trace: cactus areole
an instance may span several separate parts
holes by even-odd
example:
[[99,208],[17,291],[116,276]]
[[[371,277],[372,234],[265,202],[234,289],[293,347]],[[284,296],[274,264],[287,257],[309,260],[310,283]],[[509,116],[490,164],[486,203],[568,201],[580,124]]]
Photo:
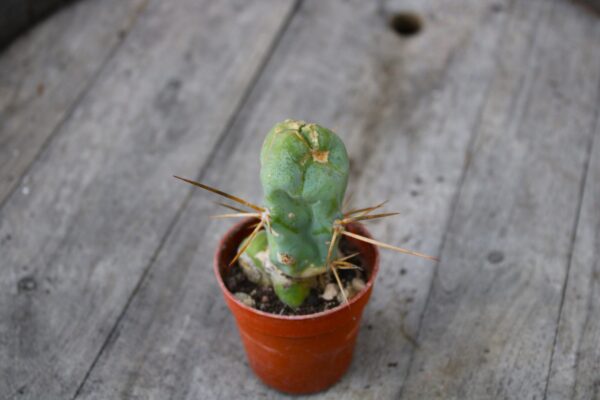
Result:
[[[264,244],[250,246],[240,260],[243,269],[264,283],[266,274],[273,285],[278,296],[283,302],[292,307],[300,306],[316,282],[315,277],[327,272],[327,259],[335,221],[343,218],[341,209],[348,179],[349,161],[344,144],[335,133],[316,124],[293,120],[287,120],[274,126],[268,134],[262,146],[260,176],[264,194],[264,203],[268,220],[263,234],[267,240],[257,236],[256,241]],[[336,256],[337,242],[332,256]]]

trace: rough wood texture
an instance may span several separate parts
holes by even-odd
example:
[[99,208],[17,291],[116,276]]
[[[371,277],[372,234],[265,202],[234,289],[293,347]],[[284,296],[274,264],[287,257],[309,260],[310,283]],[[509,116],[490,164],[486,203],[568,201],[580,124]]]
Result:
[[588,170],[572,256],[570,261],[569,272],[553,358],[547,394],[547,398],[552,400],[571,399],[597,399],[600,394],[600,260],[600,122],[597,114],[595,139]]
[[19,180],[51,136],[55,133],[90,87],[102,68],[126,35],[144,4],[144,0],[109,0],[104,2],[96,1],[82,1],[64,10],[12,45],[0,58],[0,167],[0,205],[18,184]]
[[1,259],[0,284],[0,398],[65,399],[74,395],[144,272],[159,249],[189,190],[174,190],[170,178],[170,171],[198,171],[206,161],[261,67],[293,4],[277,0],[256,2],[181,0],[149,3],[131,33],[81,102],[24,179],[22,185],[5,203],[0,216]]
[[520,35],[522,22],[530,40],[521,49],[518,40],[505,43],[499,51],[499,73],[493,83],[481,120],[469,167],[449,229],[418,339],[420,349],[415,353],[401,398],[412,399],[453,398],[544,398],[562,295],[573,238],[590,144],[595,128],[599,98],[600,64],[600,32],[595,18],[562,1],[515,2],[512,14],[521,18],[509,28],[512,35]]
[[[382,11],[373,4],[356,1],[352,3],[309,1],[302,4],[247,104],[201,180],[258,202],[261,192],[258,181],[258,155],[264,134],[274,122],[289,116],[314,120],[336,128],[347,144],[352,161],[355,200],[368,205],[389,197],[403,215],[372,227],[381,239],[436,255],[442,242],[446,224],[465,163],[465,157],[496,68],[494,55],[506,15],[492,10],[492,3],[472,2],[446,5],[433,11],[424,3],[422,13],[434,22],[419,36],[405,41],[388,30],[386,18],[395,8]],[[175,227],[108,346],[82,390],[81,399],[123,398],[257,398],[277,396],[260,384],[248,369],[235,327],[221,299],[210,270],[214,246],[225,227],[222,221],[211,221],[206,217],[217,212],[206,193],[198,193]],[[321,397],[343,398],[393,398],[401,387],[413,346],[409,337],[416,330],[434,266],[426,261],[384,253],[380,280],[367,314],[354,365],[339,385]],[[441,19],[441,15],[464,15],[466,11],[471,18]],[[437,53],[426,51],[435,45]]]
[[[210,271],[214,247],[229,223],[207,219],[218,210],[212,196],[170,178],[172,174],[194,177],[259,203],[258,154],[264,134],[275,122],[289,117],[315,121],[338,131],[347,144],[352,161],[353,205],[369,205],[385,199],[401,216],[370,225],[373,233],[384,241],[442,257],[440,264],[383,251],[381,274],[365,316],[352,368],[338,385],[312,398],[334,399],[449,398],[592,398],[598,391],[598,279],[599,137],[589,161],[600,110],[600,25],[596,16],[577,4],[563,0],[395,0],[376,2],[355,0],[155,1],[148,4],[124,41],[107,56],[105,64],[79,80],[82,90],[67,104],[74,110],[55,120],[55,133],[32,153],[33,167],[18,169],[15,178],[20,182],[0,210],[0,398],[155,399],[280,398],[280,394],[263,386],[250,372],[233,322]],[[424,29],[414,36],[398,36],[388,26],[388,18],[406,9],[420,16]],[[14,123],[41,130],[40,121],[26,121],[51,106],[42,104],[30,111],[25,103]],[[23,136],[23,143],[38,143],[34,136]],[[0,128],[0,142],[11,136]],[[19,57],[19,49],[0,57]],[[102,8],[103,0],[86,6]]]

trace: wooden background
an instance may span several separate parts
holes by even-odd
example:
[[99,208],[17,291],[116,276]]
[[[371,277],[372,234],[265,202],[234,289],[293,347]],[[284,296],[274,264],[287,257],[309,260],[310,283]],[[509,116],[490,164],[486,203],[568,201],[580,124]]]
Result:
[[[342,382],[312,399],[600,399],[600,17],[582,4],[566,0],[420,0],[375,1],[311,0],[81,0],[58,13],[0,54],[0,399],[204,399],[277,398],[281,395],[262,385],[250,371],[234,325],[211,273],[212,252],[229,223],[206,218],[217,210],[212,197],[170,178],[174,174],[191,177],[260,203],[258,152],[264,135],[273,124],[288,117],[314,121],[337,130],[351,155],[353,206],[371,205],[385,199],[401,216],[370,225],[380,240],[441,257],[438,264],[385,251],[373,298],[366,311],[352,367]],[[387,23],[396,13],[409,11],[420,18],[422,30],[411,36],[396,33]]]

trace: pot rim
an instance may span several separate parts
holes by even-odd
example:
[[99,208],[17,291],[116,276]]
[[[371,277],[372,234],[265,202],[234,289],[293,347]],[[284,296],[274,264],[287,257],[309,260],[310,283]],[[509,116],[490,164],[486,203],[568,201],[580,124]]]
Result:
[[[369,243],[363,244],[373,248],[373,260],[369,278],[363,290],[346,303],[341,304],[331,309],[316,313],[293,316],[274,314],[262,311],[246,305],[237,299],[226,286],[221,275],[219,264],[220,255],[224,249],[223,243],[234,236],[239,231],[249,224],[255,222],[255,219],[250,217],[242,220],[234,225],[221,237],[220,244],[214,254],[213,261],[213,270],[221,290],[227,298],[231,300],[248,312],[264,317],[282,321],[295,321],[312,320],[326,317],[352,307],[352,305],[364,296],[368,295],[373,285],[379,270],[379,252],[377,247]],[[370,233],[362,223],[354,222],[347,225],[350,231],[360,230],[362,235],[372,239],[372,237]]]

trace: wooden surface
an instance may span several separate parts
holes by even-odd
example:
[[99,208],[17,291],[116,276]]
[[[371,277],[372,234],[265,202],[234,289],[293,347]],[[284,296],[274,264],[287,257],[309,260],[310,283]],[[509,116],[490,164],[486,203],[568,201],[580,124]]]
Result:
[[[248,367],[236,329],[211,274],[212,252],[229,223],[206,218],[217,210],[212,197],[171,179],[172,174],[190,176],[260,203],[258,154],[263,136],[276,121],[296,117],[334,128],[346,142],[352,163],[350,191],[356,207],[390,199],[388,206],[402,215],[370,226],[379,239],[440,257],[438,264],[383,251],[381,274],[364,317],[353,364],[347,375],[329,391],[310,397],[328,399],[593,399],[600,394],[600,19],[578,3],[565,0],[331,1],[234,0],[114,1],[82,0],[52,17],[0,55],[0,399],[222,399],[282,397],[259,382]],[[386,23],[395,13],[408,10],[421,18],[422,30],[411,37],[396,34]]]

